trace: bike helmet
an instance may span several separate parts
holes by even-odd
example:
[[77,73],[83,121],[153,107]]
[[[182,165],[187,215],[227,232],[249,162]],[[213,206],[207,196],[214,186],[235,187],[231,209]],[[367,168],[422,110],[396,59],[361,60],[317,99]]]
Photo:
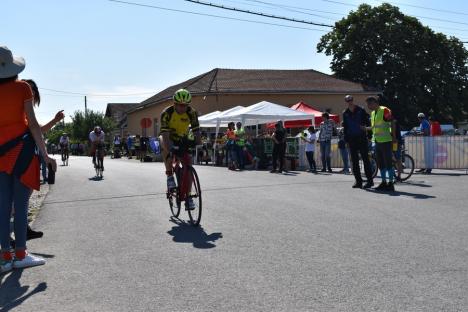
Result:
[[173,96],[173,101],[178,104],[190,104],[191,102],[192,97],[189,91],[185,89],[180,89],[176,91]]
[[425,118],[425,114],[423,113],[418,113],[417,117],[420,118]]

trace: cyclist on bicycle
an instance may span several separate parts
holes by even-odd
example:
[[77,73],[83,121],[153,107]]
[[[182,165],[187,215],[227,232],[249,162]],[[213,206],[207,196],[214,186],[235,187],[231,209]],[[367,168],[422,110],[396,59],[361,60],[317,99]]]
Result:
[[[91,154],[93,158],[92,162],[96,168],[96,158],[95,154],[99,144],[104,144],[105,134],[99,126],[95,126],[93,132],[92,130],[89,134],[89,139],[91,143]],[[104,171],[103,160],[102,161],[102,171]]]
[[[179,89],[174,93],[173,98],[174,105],[166,108],[161,115],[161,133],[160,138],[162,149],[162,153],[165,165],[167,178],[167,186],[169,190],[176,188],[175,180],[173,175],[172,160],[170,156],[171,149],[173,146],[184,147],[187,143],[187,137],[189,133],[189,127],[195,135],[195,139],[198,144],[201,140],[197,113],[190,105],[192,96],[188,90],[184,89]],[[186,209],[194,209],[195,207],[192,198],[188,198],[186,204]]]
[[64,132],[60,138],[59,143],[59,144],[61,148],[62,157],[66,157],[63,159],[66,159],[70,156],[68,155],[69,151],[69,139],[68,134]]

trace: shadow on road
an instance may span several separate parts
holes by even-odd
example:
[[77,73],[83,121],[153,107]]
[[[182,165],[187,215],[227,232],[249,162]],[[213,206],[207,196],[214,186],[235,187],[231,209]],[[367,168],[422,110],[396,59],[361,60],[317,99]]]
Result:
[[415,199],[429,199],[436,198],[436,196],[415,193],[405,192],[398,190],[398,189],[394,192],[380,191],[373,189],[370,190],[366,189],[366,191],[379,194],[386,195],[394,197],[401,196],[413,197]]
[[21,286],[20,281],[22,274],[23,270],[13,270],[12,273],[0,276],[0,312],[9,311],[19,306],[30,297],[47,289],[47,283],[43,282],[39,283],[35,288],[28,292],[30,286],[26,285]]
[[395,185],[399,186],[398,185],[404,186],[406,185],[417,186],[427,188],[432,187],[433,186],[426,183],[423,181],[406,181],[404,182],[399,182]]
[[105,178],[101,177],[93,176],[95,177],[89,178],[87,178],[91,181],[101,181]]
[[177,219],[171,217],[170,221],[176,224],[171,230],[166,233],[170,234],[173,238],[173,241],[179,243],[192,243],[195,248],[205,249],[217,247],[213,242],[214,242],[223,237],[221,233],[213,233],[208,235],[201,226],[195,227],[190,224]]

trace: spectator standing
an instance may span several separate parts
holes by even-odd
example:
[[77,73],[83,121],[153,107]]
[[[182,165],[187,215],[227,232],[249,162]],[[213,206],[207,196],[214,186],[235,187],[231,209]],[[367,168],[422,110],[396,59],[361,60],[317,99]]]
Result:
[[380,170],[382,181],[380,185],[375,190],[390,191],[394,191],[394,171],[392,161],[392,146],[396,141],[395,132],[391,110],[384,106],[379,105],[378,100],[374,97],[371,96],[366,99],[367,107],[372,111],[371,116],[371,128],[364,128],[372,131],[373,135],[373,140],[375,143],[377,162]]
[[128,159],[132,159],[133,142],[132,135],[129,134],[127,140],[126,144],[127,146],[128,154],[127,152],[128,156]]
[[286,147],[286,132],[283,126],[283,122],[281,120],[276,123],[274,132],[272,137],[274,144],[272,154],[272,163],[273,169],[269,172],[273,173],[277,172],[276,167],[277,169],[277,161],[279,161],[279,173],[282,173],[284,168],[284,162]]
[[326,112],[322,114],[323,120],[320,125],[319,139],[322,164],[322,172],[326,172],[328,168],[328,172],[332,173],[331,164],[331,140],[333,135],[336,131],[336,126],[333,120],[329,119],[329,114]]
[[438,136],[442,135],[441,125],[440,124],[435,118],[431,116],[429,119],[430,123],[430,136]]
[[432,172],[433,162],[433,156],[432,152],[433,148],[432,139],[430,138],[430,134],[431,126],[424,113],[418,113],[417,117],[420,123],[419,129],[418,130],[419,134],[423,136],[424,160],[425,164],[425,168],[420,168],[417,172],[426,174],[430,174]]
[[235,145],[237,159],[238,161],[239,169],[244,170],[245,164],[245,157],[244,153],[245,145],[245,130],[242,126],[242,122],[237,122],[236,125],[235,136],[236,134],[236,147]]
[[317,173],[317,169],[316,164],[314,157],[316,138],[316,134],[315,127],[313,126],[309,126],[306,133],[306,131],[304,131],[302,136],[301,137],[302,140],[306,142],[305,149],[306,157],[308,161],[309,165],[309,172]]
[[235,126],[234,122],[229,122],[228,124],[228,128],[226,131],[226,145],[227,155],[226,155],[228,159],[227,161],[229,170],[235,170],[237,166],[236,165],[236,161],[237,157],[236,152],[236,141]]
[[367,133],[362,127],[370,127],[370,116],[363,108],[355,104],[352,95],[345,95],[345,101],[349,107],[343,112],[343,129],[345,142],[349,147],[351,156],[352,170],[355,178],[355,182],[353,188],[363,188],[363,181],[361,175],[359,164],[359,154],[363,162],[364,168],[367,180],[367,182],[364,186],[364,188],[369,188],[373,186],[372,172],[369,157],[369,143]]
[[342,158],[343,164],[343,169],[339,172],[344,174],[348,174],[350,173],[349,164],[349,155],[348,148],[344,139],[344,129],[342,126],[338,131],[338,148],[340,152],[340,154]]
[[133,144],[135,152],[136,158],[137,160],[141,159],[141,146],[140,135],[136,135],[136,136],[133,141]]
[[[14,56],[7,47],[0,46],[0,103],[0,158],[0,273],[7,272],[14,268],[24,268],[44,264],[45,260],[39,257],[31,255],[27,252],[26,243],[27,227],[28,223],[27,216],[30,195],[33,189],[39,190],[40,186],[38,157],[34,154],[36,147],[40,150],[47,164],[51,166],[52,170],[56,170],[56,161],[49,157],[42,136],[41,129],[36,119],[33,107],[33,94],[29,85],[25,82],[18,80],[18,74],[24,70],[25,63],[23,58]],[[16,241],[14,256],[10,251],[10,218],[13,206],[15,207],[15,218],[14,229]]]

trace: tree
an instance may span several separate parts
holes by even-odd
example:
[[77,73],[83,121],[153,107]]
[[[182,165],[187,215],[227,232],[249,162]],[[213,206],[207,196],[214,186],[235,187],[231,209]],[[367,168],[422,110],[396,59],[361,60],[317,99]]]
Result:
[[337,77],[365,84],[383,91],[383,104],[389,106],[399,117],[401,123],[408,126],[414,123],[418,112],[425,112],[444,122],[452,121],[456,122],[468,118],[468,53],[461,41],[453,37],[447,38],[444,34],[434,32],[429,28],[424,26],[415,18],[404,15],[397,7],[385,3],[375,8],[363,3],[355,12],[351,11],[349,15],[336,23],[334,29],[322,37],[317,47],[318,52],[323,52],[327,55],[334,55],[330,67]]
[[75,111],[73,116],[71,116],[72,120],[72,128],[71,132],[72,138],[83,142],[88,140],[89,133],[93,130],[95,126],[99,125],[105,133],[110,134],[116,127],[115,122],[111,118],[105,117],[103,113],[99,112],[96,112],[92,110],[88,110],[87,116],[83,111]]

